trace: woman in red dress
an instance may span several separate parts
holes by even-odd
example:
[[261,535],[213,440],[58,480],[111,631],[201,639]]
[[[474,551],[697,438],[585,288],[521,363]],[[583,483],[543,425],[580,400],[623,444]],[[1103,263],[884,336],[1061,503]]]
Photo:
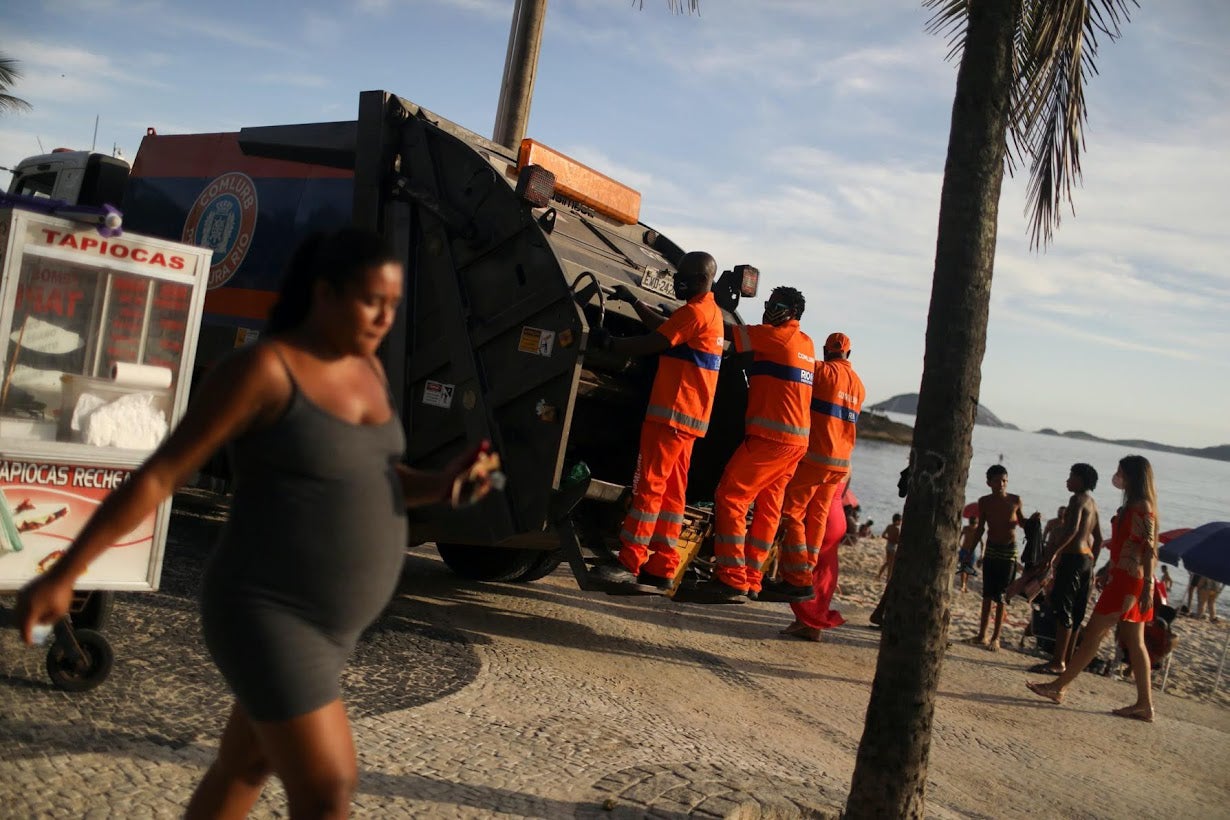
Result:
[[1037,695],[1061,704],[1066,689],[1095,656],[1106,633],[1117,624],[1121,641],[1127,650],[1137,693],[1136,703],[1112,711],[1117,716],[1152,722],[1154,714],[1151,696],[1150,664],[1144,641],[1144,627],[1153,620],[1153,575],[1157,554],[1156,496],[1151,465],[1143,456],[1132,455],[1121,459],[1112,483],[1125,494],[1123,504],[1114,522],[1110,545],[1109,579],[1083,632],[1072,663],[1053,683],[1028,682],[1027,687]]

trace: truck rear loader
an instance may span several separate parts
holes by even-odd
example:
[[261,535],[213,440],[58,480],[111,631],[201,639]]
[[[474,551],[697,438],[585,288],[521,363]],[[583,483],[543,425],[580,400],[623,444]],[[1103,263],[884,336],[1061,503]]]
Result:
[[[531,139],[514,152],[386,91],[362,92],[356,119],[339,122],[245,128],[236,133],[161,135],[149,130],[126,178],[120,162],[81,152],[61,152],[21,162],[10,190],[123,208],[125,228],[209,247],[214,250],[196,361],[198,370],[259,335],[292,248],[309,232],[349,223],[384,234],[405,262],[405,300],[381,353],[407,434],[406,460],[417,467],[439,467],[470,443],[487,438],[502,456],[508,486],[466,510],[428,509],[412,517],[411,536],[415,543],[434,542],[449,568],[468,579],[533,581],[567,560],[585,588],[587,556],[605,557],[613,547],[636,465],[639,434],[657,362],[586,349],[590,329],[602,324],[617,336],[646,332],[630,306],[605,298],[619,284],[668,312],[677,306],[671,278],[683,249],[639,220],[639,193]],[[723,466],[742,437],[747,382],[738,362],[726,358],[708,435],[696,445],[689,480],[688,559],[709,530],[709,511],[695,504],[711,499]],[[758,271],[741,265],[722,274],[713,291],[729,322],[738,323],[739,300],[756,294]]]

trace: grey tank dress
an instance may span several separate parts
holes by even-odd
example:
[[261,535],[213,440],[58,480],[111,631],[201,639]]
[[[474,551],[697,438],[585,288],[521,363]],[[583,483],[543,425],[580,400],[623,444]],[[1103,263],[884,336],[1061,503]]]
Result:
[[202,596],[202,625],[207,648],[240,703],[254,721],[281,721],[313,711],[339,697],[339,676],[362,631],[379,615],[393,593],[401,571],[407,539],[406,505],[395,466],[404,452],[404,434],[396,414],[383,425],[352,424],[334,416],[305,397],[292,376],[293,396],[282,416],[273,425],[244,434],[230,446],[236,484],[230,518],[205,573]]

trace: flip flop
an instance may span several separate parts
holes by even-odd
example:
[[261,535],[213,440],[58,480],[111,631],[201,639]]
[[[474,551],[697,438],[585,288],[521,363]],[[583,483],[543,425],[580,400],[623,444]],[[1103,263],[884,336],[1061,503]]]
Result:
[[1151,713],[1142,711],[1136,707],[1130,706],[1112,710],[1111,714],[1119,717],[1137,720],[1144,722],[1153,723],[1155,718]]
[[1056,704],[1062,704],[1064,695],[1052,693],[1048,688],[1048,683],[1032,682],[1026,682],[1027,688],[1033,693],[1038,696],[1049,700]]
[[1056,676],[1062,674],[1062,671],[1056,671],[1051,668],[1049,662],[1042,662],[1031,667],[1026,671],[1031,674],[1046,674]]

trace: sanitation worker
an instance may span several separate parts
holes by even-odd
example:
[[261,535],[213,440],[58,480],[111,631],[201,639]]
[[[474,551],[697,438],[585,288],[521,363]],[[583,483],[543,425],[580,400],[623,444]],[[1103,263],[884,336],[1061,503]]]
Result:
[[617,286],[611,298],[631,303],[642,321],[651,332],[637,337],[612,338],[602,327],[591,331],[590,342],[602,348],[627,355],[659,355],[659,362],[642,431],[636,472],[633,480],[631,505],[620,533],[621,547],[617,563],[600,564],[591,571],[591,578],[612,592],[663,592],[669,590],[680,559],[674,545],[684,524],[687,479],[694,442],[707,432],[722,359],[724,328],[723,315],[711,292],[717,264],[710,254],[691,251],[680,260],[674,279],[675,296],[686,303],[666,318],[639,300],[625,285]]
[[[702,603],[741,603],[750,595],[757,595],[761,589],[762,571],[778,527],[784,490],[807,451],[815,358],[813,341],[798,326],[806,304],[803,294],[792,287],[775,288],[764,307],[763,324],[751,326],[727,326],[726,333],[737,353],[752,353],[752,361],[748,368],[748,405],[745,423],[745,438],[725,468],[715,494],[715,577],[697,586],[677,591],[675,600]],[[750,529],[746,522],[748,509],[755,501],[755,510]]]
[[779,560],[781,581],[764,581],[760,600],[798,602],[810,600],[816,595],[813,576],[824,534],[830,505],[849,478],[851,458],[856,438],[856,427],[865,395],[865,387],[849,361],[851,343],[846,333],[833,332],[824,341],[823,360],[816,363],[812,392],[808,449],[785,491],[782,514],[785,529]]

